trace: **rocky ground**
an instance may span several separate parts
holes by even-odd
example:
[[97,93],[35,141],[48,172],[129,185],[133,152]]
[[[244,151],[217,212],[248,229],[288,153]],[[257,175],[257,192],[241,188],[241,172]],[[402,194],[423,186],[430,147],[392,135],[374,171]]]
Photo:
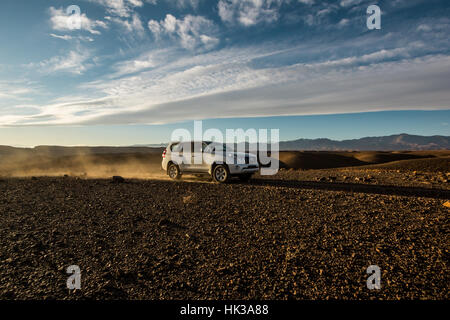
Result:
[[[127,180],[123,183],[112,183],[111,179],[93,180],[66,177],[56,178],[6,178],[0,181],[0,299],[7,299],[240,299],[449,299],[449,226],[448,221],[450,193],[447,182],[421,184],[422,175],[415,175],[416,179],[401,179],[401,173],[356,169],[337,170],[283,171],[276,177],[259,178],[248,184],[234,182],[224,185],[213,184],[203,179],[190,178],[177,182],[165,180]],[[81,290],[69,291],[66,287],[66,268],[71,265],[80,265],[82,278]],[[381,290],[368,290],[366,286],[366,268],[376,264],[382,269]],[[438,174],[435,179],[447,179],[447,174]]]
[[362,167],[358,168],[352,168],[312,170],[303,170],[281,169],[277,176],[277,179],[288,180],[313,181],[326,182],[333,182],[351,184],[365,184],[383,186],[393,186],[412,187],[450,190],[450,172],[432,172],[411,170],[411,171],[384,169],[376,169],[372,167],[366,168]]

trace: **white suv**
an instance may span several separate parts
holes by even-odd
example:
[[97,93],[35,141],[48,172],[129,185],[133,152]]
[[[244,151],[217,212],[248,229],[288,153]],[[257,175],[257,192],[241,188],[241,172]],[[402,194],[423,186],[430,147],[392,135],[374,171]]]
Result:
[[214,181],[221,183],[225,182],[234,176],[238,177],[243,181],[248,181],[254,173],[259,170],[259,166],[256,155],[249,153],[243,153],[227,150],[225,144],[205,141],[199,142],[174,142],[169,144],[162,154],[162,169],[173,179],[179,179],[182,174],[206,174],[211,175]]

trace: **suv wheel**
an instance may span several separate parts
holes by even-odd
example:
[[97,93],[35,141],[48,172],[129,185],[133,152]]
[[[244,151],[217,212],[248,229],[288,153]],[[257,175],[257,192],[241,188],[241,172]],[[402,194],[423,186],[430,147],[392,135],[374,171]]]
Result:
[[224,165],[217,165],[214,169],[212,173],[212,177],[215,182],[224,183],[228,180],[230,175],[228,169],[228,167]]
[[173,179],[180,179],[181,175],[179,168],[177,165],[172,163],[172,164],[169,165],[167,172],[170,178]]

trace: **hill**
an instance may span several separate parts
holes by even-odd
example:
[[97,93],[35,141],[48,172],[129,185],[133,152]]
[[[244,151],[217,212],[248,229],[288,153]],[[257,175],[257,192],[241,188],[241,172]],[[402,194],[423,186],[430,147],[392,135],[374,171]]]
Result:
[[367,137],[356,139],[338,141],[324,138],[318,139],[300,139],[289,141],[280,142],[280,150],[298,150],[321,151],[343,151],[347,150],[364,151],[380,151],[409,150],[413,151],[422,150],[445,150],[450,149],[450,136],[424,136],[404,134],[399,134],[395,135],[376,137]]

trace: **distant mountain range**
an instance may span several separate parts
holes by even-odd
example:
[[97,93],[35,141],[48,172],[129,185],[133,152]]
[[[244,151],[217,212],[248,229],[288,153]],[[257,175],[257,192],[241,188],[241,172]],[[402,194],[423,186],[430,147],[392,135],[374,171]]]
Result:
[[[356,139],[338,141],[325,138],[313,139],[300,139],[280,142],[280,150],[288,151],[293,150],[322,151],[346,151],[350,150],[359,151],[400,151],[409,150],[413,151],[422,150],[443,150],[450,149],[450,136],[424,136],[404,134],[376,137],[367,137]],[[168,144],[138,145],[141,147],[164,147]]]
[[[280,151],[298,150],[313,151],[387,151],[448,150],[450,149],[450,136],[423,136],[404,134],[378,137],[368,137],[357,139],[338,141],[324,138],[318,139],[301,139],[280,142]],[[18,148],[6,146],[0,146],[0,155],[22,154],[49,155],[58,155],[62,156],[92,154],[133,153],[146,153],[161,152],[167,144],[151,144],[147,145],[138,145],[126,147],[74,147],[52,146],[37,146],[34,148]]]
[[404,134],[395,135],[376,137],[367,137],[356,139],[337,141],[324,138],[320,139],[299,139],[291,141],[286,141],[280,142],[280,150],[299,150],[322,151],[340,151],[344,150],[367,151],[381,151],[418,150],[443,150],[450,149],[450,136],[424,136]]

